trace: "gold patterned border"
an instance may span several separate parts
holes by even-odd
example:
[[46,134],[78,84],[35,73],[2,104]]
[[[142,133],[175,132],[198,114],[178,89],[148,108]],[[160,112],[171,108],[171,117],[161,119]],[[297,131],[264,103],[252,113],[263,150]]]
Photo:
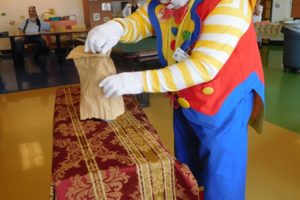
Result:
[[96,161],[93,155],[93,153],[86,137],[80,122],[79,117],[77,113],[74,105],[72,99],[70,88],[64,88],[64,92],[66,97],[66,103],[68,110],[69,111],[72,123],[75,130],[74,131],[76,135],[81,148],[82,153],[87,167],[93,188],[95,199],[99,200],[101,199],[106,200],[105,190],[101,173],[99,169]]
[[141,199],[176,199],[175,188],[175,182],[174,165],[173,160],[169,154],[165,151],[153,136],[144,126],[140,125],[140,123],[127,109],[126,112],[116,120],[110,123],[109,123],[119,138],[123,145],[134,160],[138,167],[138,171],[141,196]]
[[128,136],[128,133],[125,131],[123,129],[116,121],[113,121],[109,124],[114,131],[124,147],[127,151],[130,156],[134,161],[138,169],[137,173],[139,177],[139,183],[140,187],[139,187],[141,195],[141,200],[147,199],[152,199],[151,197],[152,193],[150,169],[149,168],[147,161],[140,152],[139,150],[133,142]]
[[173,159],[168,152],[167,153],[163,147],[158,143],[157,139],[153,137],[153,134],[148,131],[145,127],[140,125],[140,124],[137,120],[132,114],[131,112],[126,112],[128,113],[128,117],[127,119],[133,124],[135,129],[136,129],[137,134],[138,132],[152,148],[158,156],[160,159],[163,167],[163,171],[165,187],[165,199],[176,199],[175,188],[175,178],[174,165],[174,161]]

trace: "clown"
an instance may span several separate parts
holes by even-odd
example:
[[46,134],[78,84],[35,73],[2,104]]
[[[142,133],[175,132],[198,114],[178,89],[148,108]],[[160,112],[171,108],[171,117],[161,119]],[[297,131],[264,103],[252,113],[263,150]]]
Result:
[[247,139],[248,121],[260,132],[263,113],[264,91],[264,80],[261,62],[252,21],[252,15],[256,0],[148,0],[140,9],[126,18],[113,20],[96,27],[89,32],[85,46],[85,51],[100,52],[105,53],[119,41],[127,43],[135,42],[155,34],[157,42],[157,49],[161,64],[166,67],[161,69],[122,73],[105,78],[99,85],[107,98],[127,94],[136,94],[144,92],[172,92],[173,103],[179,105],[174,111],[174,124],[175,152],[177,159],[189,166],[200,186],[204,186],[204,199],[209,200],[241,200],[245,198],[245,188],[247,153]]

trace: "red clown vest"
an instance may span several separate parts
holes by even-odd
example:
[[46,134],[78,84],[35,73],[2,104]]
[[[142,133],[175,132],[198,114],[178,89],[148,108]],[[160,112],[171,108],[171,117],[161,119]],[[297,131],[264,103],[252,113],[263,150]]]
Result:
[[[191,108],[204,115],[211,116],[215,115],[220,111],[223,106],[234,108],[247,93],[254,91],[255,95],[254,107],[250,121],[250,124],[259,132],[261,132],[264,107],[264,78],[260,55],[257,43],[256,35],[253,23],[252,23],[244,35],[240,39],[235,49],[230,57],[214,79],[208,82],[200,84],[178,91],[179,98],[184,99]],[[218,4],[221,0],[205,0],[197,7],[197,13],[200,17],[203,22],[208,15]],[[254,0],[250,0],[251,4],[253,4]],[[160,37],[159,34],[156,36]]]

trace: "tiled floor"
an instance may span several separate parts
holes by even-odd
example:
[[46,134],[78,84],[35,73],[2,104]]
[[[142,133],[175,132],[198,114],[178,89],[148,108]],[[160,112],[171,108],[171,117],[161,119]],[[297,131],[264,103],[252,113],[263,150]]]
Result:
[[[49,53],[47,56],[40,57],[39,61],[35,61],[33,57],[29,53],[28,56],[24,58],[25,62],[24,66],[14,66],[13,61],[10,57],[10,55],[0,58],[0,93],[8,93],[42,88],[51,87],[68,84],[77,83],[79,82],[79,79],[76,68],[75,68],[72,60],[65,60],[62,63],[58,62],[57,56],[53,53]],[[43,60],[43,62],[40,61]]]
[[281,46],[275,46],[267,48],[267,47],[261,49],[261,52],[264,68],[266,84],[266,120],[283,127],[296,132],[300,134],[300,116],[299,118],[300,110],[300,73],[284,72],[283,71],[282,61],[283,57],[282,48]]
[[[55,86],[60,85],[78,83],[78,75],[71,61],[66,61],[60,66],[56,61],[56,57],[50,55],[47,59],[47,73],[33,63],[30,59],[26,59],[25,73],[21,76],[16,76],[16,70],[13,66],[11,59],[0,59],[0,75],[1,79],[0,90],[0,132],[0,199],[7,200],[39,200],[48,199],[51,170],[52,146],[52,133]],[[249,139],[249,156],[247,190],[247,200],[300,200],[300,116],[300,95],[298,91],[300,87],[300,74],[289,73],[283,73],[281,64],[282,56],[282,48],[278,47],[262,48],[263,61],[265,68],[267,109],[264,135],[258,135],[250,128]],[[165,146],[172,152],[173,148],[172,123],[171,110],[167,99],[161,94],[151,94],[150,108],[144,109],[150,120],[158,131]],[[17,82],[16,77],[21,77]],[[41,87],[45,89],[36,89]],[[27,90],[21,92],[18,90]]]

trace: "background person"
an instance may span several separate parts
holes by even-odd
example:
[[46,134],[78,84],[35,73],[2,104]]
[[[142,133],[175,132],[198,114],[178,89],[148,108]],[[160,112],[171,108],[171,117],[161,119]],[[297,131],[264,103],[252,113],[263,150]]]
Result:
[[122,16],[125,17],[129,16],[130,15],[137,10],[140,6],[138,2],[136,1],[138,0],[131,0],[131,2],[126,4],[124,8],[122,10]]
[[46,41],[39,35],[35,35],[42,31],[50,31],[50,24],[46,23],[40,19],[38,17],[35,6],[30,6],[28,9],[29,18],[24,21],[23,22],[19,27],[20,32],[21,31],[25,33],[25,37],[18,38],[15,43],[16,43],[15,51],[16,59],[18,64],[23,64],[24,62],[24,45],[28,43],[33,43],[36,45],[35,52],[35,58],[37,59],[40,54],[45,52],[47,48]]
[[[254,11],[253,16],[253,23],[256,24],[254,23],[258,23],[262,22],[262,16],[263,10],[263,6],[260,4],[261,0],[257,0],[256,2]],[[262,37],[261,35],[257,35],[257,39],[259,47],[263,46],[262,45]]]
[[253,16],[253,22],[255,23],[259,22],[258,23],[262,21],[263,5],[260,4],[261,0],[257,0],[256,2],[254,11]]

